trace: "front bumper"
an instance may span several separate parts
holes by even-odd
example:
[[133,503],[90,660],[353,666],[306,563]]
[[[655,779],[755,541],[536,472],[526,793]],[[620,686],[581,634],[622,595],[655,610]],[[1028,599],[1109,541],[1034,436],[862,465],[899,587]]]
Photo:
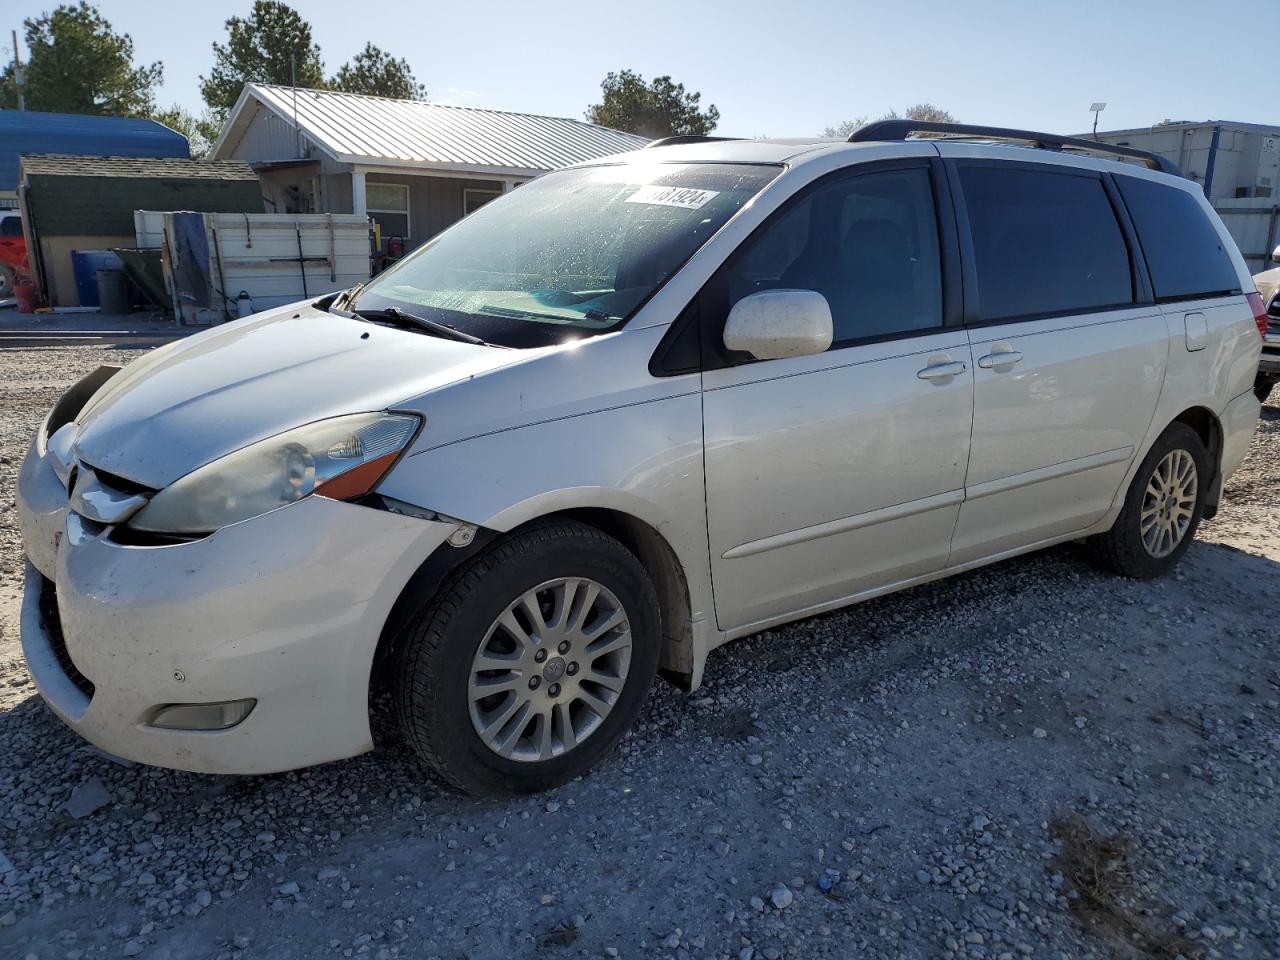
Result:
[[1268,333],[1260,359],[1259,370],[1263,373],[1280,374],[1280,334],[1272,334]]
[[[269,773],[335,760],[369,750],[368,689],[373,657],[382,628],[409,576],[457,529],[451,525],[314,497],[188,543],[143,547],[122,545],[66,509],[67,493],[34,446],[19,475],[17,509],[29,560],[21,623],[24,654],[37,686],[50,708],[85,739],[118,756],[149,764],[208,773]],[[159,705],[248,699],[258,702],[247,718],[229,730],[179,731],[147,725]]]

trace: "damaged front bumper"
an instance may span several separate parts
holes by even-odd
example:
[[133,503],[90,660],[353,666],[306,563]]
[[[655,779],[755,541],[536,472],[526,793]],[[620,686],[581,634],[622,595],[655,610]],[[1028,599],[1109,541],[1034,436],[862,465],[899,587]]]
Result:
[[[367,710],[370,672],[381,631],[402,589],[419,566],[457,531],[456,525],[313,496],[190,542],[141,546],[115,540],[112,527],[86,521],[68,507],[68,492],[38,437],[20,470],[16,505],[28,560],[21,624],[23,650],[36,685],[51,709],[80,735],[110,753],[144,763],[206,773],[269,773],[330,761],[372,749]],[[245,717],[226,729],[176,730],[154,724],[164,706],[255,701]]]

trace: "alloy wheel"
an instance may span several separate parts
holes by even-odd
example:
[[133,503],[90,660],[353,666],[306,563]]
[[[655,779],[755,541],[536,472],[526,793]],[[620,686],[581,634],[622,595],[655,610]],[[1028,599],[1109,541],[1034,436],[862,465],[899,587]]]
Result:
[[1144,496],[1139,520],[1141,537],[1146,551],[1153,557],[1158,559],[1170,555],[1183,540],[1190,526],[1195,509],[1198,483],[1197,466],[1189,451],[1179,448],[1171,451],[1160,460],[1150,478]]
[[632,634],[626,613],[617,597],[603,585],[589,578],[565,577],[544,582],[520,595],[495,619],[478,647],[469,672],[468,699],[472,728],[491,751],[507,759],[530,762],[547,760],[570,751],[597,730],[616,705],[625,686],[632,650]]

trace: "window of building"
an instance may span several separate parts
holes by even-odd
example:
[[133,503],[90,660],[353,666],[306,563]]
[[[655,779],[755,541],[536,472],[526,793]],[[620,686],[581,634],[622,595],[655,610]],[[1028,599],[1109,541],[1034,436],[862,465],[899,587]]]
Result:
[[1234,197],[1238,199],[1250,197],[1250,188],[1246,186],[1247,187],[1237,187],[1235,190]]
[[501,195],[501,191],[488,189],[464,188],[463,197],[464,216],[470,214],[492,200]]
[[826,297],[832,313],[835,347],[855,341],[941,327],[942,307],[939,239],[929,172],[923,168],[880,171],[843,178],[816,188],[786,209],[752,237],[723,273],[727,308],[749,294],[769,289],[792,288],[815,290]]
[[1178,188],[1130,176],[1117,176],[1116,181],[1137,230],[1157,298],[1167,300],[1219,295],[1238,292],[1240,283],[1228,254],[1215,228],[1194,196]]
[[1084,312],[1135,302],[1129,250],[1104,186],[1096,176],[1025,167],[965,165],[959,171],[971,231],[979,292],[978,314],[983,321]]
[[409,186],[402,184],[367,182],[366,187],[366,209],[371,218],[379,225],[384,246],[389,237],[396,236],[408,239],[410,232],[409,203]]

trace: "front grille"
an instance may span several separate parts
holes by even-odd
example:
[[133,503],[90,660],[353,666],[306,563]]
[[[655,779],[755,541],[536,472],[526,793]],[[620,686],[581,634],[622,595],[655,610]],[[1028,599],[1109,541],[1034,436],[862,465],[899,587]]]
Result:
[[56,587],[53,581],[41,576],[40,596],[38,604],[43,626],[55,657],[63,671],[80,691],[92,700],[95,690],[95,684],[82,674],[72,660],[68,652],[62,628],[57,602]]

